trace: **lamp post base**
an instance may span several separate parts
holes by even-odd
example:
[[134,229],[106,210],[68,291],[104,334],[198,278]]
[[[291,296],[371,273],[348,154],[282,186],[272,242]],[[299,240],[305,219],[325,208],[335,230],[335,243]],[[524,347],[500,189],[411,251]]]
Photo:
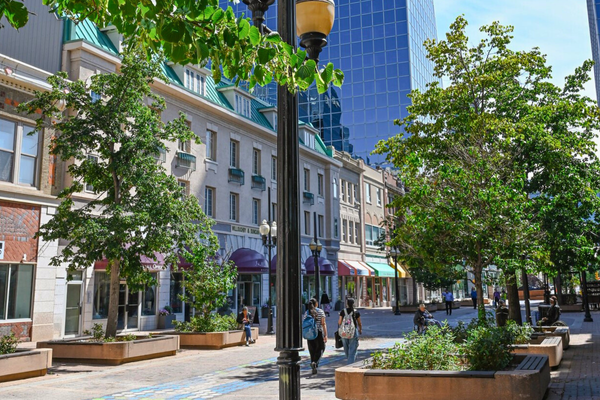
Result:
[[274,329],[273,328],[273,314],[272,307],[270,307],[269,312],[268,321],[268,325],[266,334],[269,335],[274,335],[275,333]]
[[300,366],[301,358],[298,350],[283,350],[277,359],[277,363],[279,367],[279,400],[295,400],[300,399]]
[[396,311],[395,309],[394,315],[397,315],[398,316],[402,315],[398,307],[397,309],[396,307]]
[[589,316],[585,316],[583,321],[586,322],[593,322],[593,318],[591,316],[587,317]]

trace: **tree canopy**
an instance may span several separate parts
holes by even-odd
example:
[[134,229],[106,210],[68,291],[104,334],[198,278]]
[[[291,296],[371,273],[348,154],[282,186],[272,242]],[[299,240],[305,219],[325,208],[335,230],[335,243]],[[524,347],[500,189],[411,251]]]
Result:
[[[588,79],[592,63],[586,62],[566,79],[564,89],[549,82],[552,72],[540,50],[514,51],[509,48],[513,28],[495,22],[480,29],[486,36],[472,47],[465,33],[467,22],[463,17],[458,17],[443,40],[427,40],[425,44],[429,58],[434,64],[435,77],[448,83],[443,89],[438,81],[429,83],[425,92],[412,90],[408,117],[395,122],[403,128],[404,133],[379,143],[376,152],[382,154],[400,170],[400,176],[408,189],[405,195],[397,198],[392,206],[403,214],[405,222],[396,228],[395,242],[407,257],[421,260],[428,269],[435,272],[457,265],[466,265],[474,274],[481,309],[483,303],[482,270],[491,265],[514,269],[526,267],[549,265],[549,244],[556,240],[557,229],[547,229],[557,223],[549,216],[567,213],[580,225],[590,221],[600,187],[595,179],[598,162],[594,152],[593,138],[599,126],[598,108],[595,102],[579,93]],[[577,201],[587,189],[587,205]],[[565,197],[574,201],[559,201]]]
[[[283,41],[276,31],[263,36],[257,27],[251,25],[248,17],[236,17],[231,7],[224,10],[219,7],[219,0],[140,0],[42,0],[53,10],[76,21],[89,20],[102,28],[112,24],[125,37],[130,48],[137,46],[144,49],[150,57],[162,52],[170,61],[183,65],[188,64],[211,65],[213,78],[217,84],[223,75],[237,84],[241,81],[247,81],[251,89],[257,84],[264,86],[272,81],[288,87],[290,91],[305,90],[314,82],[319,92],[324,93],[331,83],[341,87],[344,75],[330,63],[323,67],[319,66],[312,60],[306,60],[306,51],[296,49]],[[29,13],[22,2],[17,0],[0,0],[0,17],[3,13],[11,26],[18,29],[26,25]]]

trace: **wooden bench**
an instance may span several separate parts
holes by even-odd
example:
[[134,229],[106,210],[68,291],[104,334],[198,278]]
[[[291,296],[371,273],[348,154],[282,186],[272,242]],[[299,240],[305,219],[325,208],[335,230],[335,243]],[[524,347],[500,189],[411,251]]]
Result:
[[529,355],[517,366],[516,370],[541,370],[548,359],[548,357],[543,355]]
[[541,344],[544,345],[556,345],[560,344],[561,340],[562,340],[561,337],[548,337],[543,340]]

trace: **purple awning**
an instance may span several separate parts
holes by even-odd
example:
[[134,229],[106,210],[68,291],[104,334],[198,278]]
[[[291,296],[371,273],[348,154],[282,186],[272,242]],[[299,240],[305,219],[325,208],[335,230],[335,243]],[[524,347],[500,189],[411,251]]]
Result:
[[[318,261],[320,270],[319,271],[321,276],[331,276],[335,275],[335,269],[331,262],[325,258],[319,256]],[[315,271],[314,264],[314,257],[310,256],[305,262],[306,272],[307,275],[314,275]]]
[[[271,263],[271,274],[275,274],[276,272],[277,255],[276,255],[272,258]],[[306,267],[301,262],[301,274],[305,275],[306,273]]]
[[238,274],[259,274],[268,273],[268,263],[264,256],[257,251],[246,248],[240,248],[232,253],[228,260],[231,261],[235,264],[238,270]]

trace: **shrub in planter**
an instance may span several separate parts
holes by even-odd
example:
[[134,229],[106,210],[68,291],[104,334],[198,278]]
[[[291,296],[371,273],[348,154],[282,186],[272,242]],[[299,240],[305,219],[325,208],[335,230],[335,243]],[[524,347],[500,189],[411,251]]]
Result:
[[237,329],[236,317],[232,315],[224,315],[214,314],[209,317],[197,316],[192,317],[189,322],[177,321],[174,322],[175,329],[179,332],[187,333],[196,332],[223,332]]
[[452,332],[445,326],[441,329],[435,326],[431,326],[424,334],[419,334],[415,332],[409,333],[406,337],[407,341],[404,343],[398,343],[386,353],[380,352],[373,353],[372,364],[372,369],[398,369],[421,370],[444,370],[449,371],[460,370],[459,346],[455,342],[455,338]]
[[9,354],[15,353],[17,348],[18,342],[19,341],[15,334],[11,332],[11,334],[0,337],[0,355]]
[[511,352],[513,336],[510,331],[503,327],[485,326],[479,326],[468,332],[466,341],[462,346],[462,352],[468,365],[470,370],[483,371],[493,371],[502,370],[509,365],[513,357]]

